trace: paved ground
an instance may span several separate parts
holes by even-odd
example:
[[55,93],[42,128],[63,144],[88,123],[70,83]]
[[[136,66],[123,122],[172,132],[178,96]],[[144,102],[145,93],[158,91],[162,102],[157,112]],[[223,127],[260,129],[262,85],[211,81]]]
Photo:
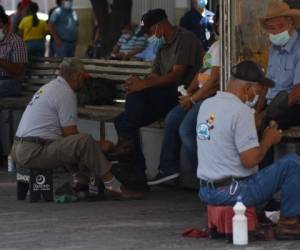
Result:
[[[8,174],[2,170],[0,174],[0,249],[75,249],[132,250],[163,250],[236,249],[240,249],[222,241],[214,241],[206,239],[193,239],[181,237],[181,232],[185,229],[191,227],[205,228],[205,214],[201,209],[201,205],[194,191],[176,190],[169,188],[157,188],[150,193],[145,200],[128,202],[108,201],[89,203],[85,202],[68,204],[45,203],[41,202],[32,204],[27,201],[16,201],[14,176]],[[272,249],[300,249],[300,242],[251,242],[245,249],[249,250]]]

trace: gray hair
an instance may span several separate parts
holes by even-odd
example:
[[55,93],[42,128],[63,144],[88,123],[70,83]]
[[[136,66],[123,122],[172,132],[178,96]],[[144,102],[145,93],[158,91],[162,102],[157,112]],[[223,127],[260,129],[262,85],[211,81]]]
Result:
[[62,62],[59,67],[59,74],[62,76],[70,76],[74,74],[79,73],[84,71],[84,67],[80,59],[76,58],[65,58]]

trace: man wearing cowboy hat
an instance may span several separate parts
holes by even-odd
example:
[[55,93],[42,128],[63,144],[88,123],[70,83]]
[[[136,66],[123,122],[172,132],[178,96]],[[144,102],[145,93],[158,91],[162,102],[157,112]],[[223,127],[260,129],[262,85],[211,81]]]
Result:
[[[297,31],[300,27],[300,10],[291,9],[286,3],[274,0],[267,7],[265,16],[258,18],[264,30],[269,34],[269,38],[271,45],[269,56],[269,62],[267,72],[267,76],[275,82],[275,86],[273,89],[265,90],[265,95],[261,97],[256,109],[257,113],[257,123],[261,133],[271,120],[275,120],[282,130],[291,126],[300,124],[300,41],[300,35]],[[274,156],[273,149],[271,149],[264,160],[261,164],[261,168],[267,166],[273,162]]]
[[270,104],[274,98],[279,92],[284,91],[286,92],[286,107],[283,106],[281,110],[278,109],[277,112],[269,112],[270,119],[274,119],[283,129],[293,125],[300,124],[300,116],[298,115],[300,112],[300,35],[297,31],[300,27],[300,10],[292,9],[285,3],[275,0],[268,5],[265,16],[260,18],[260,22],[262,26],[267,32],[272,45],[270,49],[268,69],[267,70],[267,76],[275,82],[275,86],[273,89],[269,89],[266,95],[266,104]]

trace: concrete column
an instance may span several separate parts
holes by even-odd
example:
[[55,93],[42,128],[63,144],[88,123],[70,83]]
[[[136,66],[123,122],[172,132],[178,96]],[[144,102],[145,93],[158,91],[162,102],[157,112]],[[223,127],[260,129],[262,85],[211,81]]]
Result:
[[92,43],[93,21],[93,12],[92,7],[89,0],[75,0],[73,1],[74,5],[74,9],[75,9],[79,19],[79,33],[76,51],[76,56],[79,57],[83,57],[88,46],[88,45]]
[[176,22],[176,24],[179,24],[181,18],[185,13],[186,11],[190,9],[190,0],[176,0],[175,2],[176,14],[175,12],[176,18],[175,16]]

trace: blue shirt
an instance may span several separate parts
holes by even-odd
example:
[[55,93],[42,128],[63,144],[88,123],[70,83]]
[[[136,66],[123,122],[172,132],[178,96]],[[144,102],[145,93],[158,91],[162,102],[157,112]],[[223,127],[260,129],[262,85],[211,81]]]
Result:
[[207,51],[210,45],[209,39],[207,39],[206,35],[207,31],[211,37],[213,34],[213,21],[214,13],[208,10],[205,10],[204,14],[202,16],[197,10],[193,9],[189,11],[181,18],[180,22],[180,26],[185,28],[188,30],[192,31],[200,40],[202,44],[205,51]]
[[132,51],[137,48],[145,48],[147,44],[147,39],[146,35],[142,36],[136,36],[136,34],[131,35],[127,34],[122,34],[117,43],[120,47],[120,52],[126,53],[130,53]]
[[300,84],[300,36],[298,32],[294,31],[288,43],[284,47],[274,46],[274,45],[270,48],[269,63],[267,72],[267,76],[275,82],[275,87],[268,90],[267,97],[268,103],[275,97],[278,92],[282,90],[291,91],[295,85]]
[[64,41],[70,42],[74,42],[77,40],[78,26],[78,19],[75,11],[66,9],[60,7],[55,9],[51,15],[50,20],[51,23],[53,23],[55,31],[60,38]]

